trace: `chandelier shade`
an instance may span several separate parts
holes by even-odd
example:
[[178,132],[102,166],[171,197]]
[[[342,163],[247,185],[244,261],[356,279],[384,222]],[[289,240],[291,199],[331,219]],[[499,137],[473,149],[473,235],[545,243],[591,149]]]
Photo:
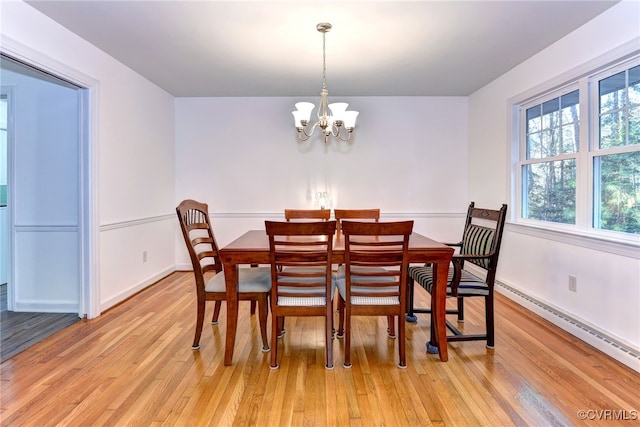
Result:
[[326,52],[325,45],[326,33],[333,27],[328,23],[318,23],[316,29],[323,34],[323,74],[320,104],[317,111],[317,121],[311,125],[311,115],[315,105],[309,102],[299,102],[295,104],[296,110],[292,112],[296,129],[298,133],[298,139],[301,141],[306,141],[312,136],[316,128],[320,128],[324,136],[324,143],[328,144],[328,139],[332,136],[342,141],[348,141],[355,127],[356,120],[359,113],[356,111],[347,111],[348,104],[341,102],[328,104],[328,90],[326,86]]

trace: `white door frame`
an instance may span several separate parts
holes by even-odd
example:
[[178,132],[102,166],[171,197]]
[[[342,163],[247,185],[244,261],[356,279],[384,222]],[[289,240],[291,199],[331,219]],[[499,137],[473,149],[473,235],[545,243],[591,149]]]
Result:
[[7,166],[7,201],[6,214],[7,216],[6,227],[2,232],[8,232],[6,252],[7,286],[7,308],[10,312],[15,309],[14,276],[13,253],[14,232],[13,223],[13,198],[12,183],[13,179],[12,175],[14,168],[13,145],[14,132],[13,117],[14,99],[13,87],[9,86],[0,86],[0,93],[7,98],[7,151],[6,156]]
[[[99,84],[97,80],[3,35],[0,39],[0,51],[5,54],[35,68],[79,86],[80,106],[79,134],[80,148],[79,185],[79,228],[80,264],[79,317],[94,318],[100,315],[99,292],[99,232],[97,190],[98,165],[97,158],[97,129]],[[9,246],[9,254],[8,297],[11,287],[14,283],[12,254],[13,236],[13,215],[11,215],[11,190],[8,194],[9,216],[9,223],[12,229]],[[11,165],[8,165],[8,172],[11,173]]]

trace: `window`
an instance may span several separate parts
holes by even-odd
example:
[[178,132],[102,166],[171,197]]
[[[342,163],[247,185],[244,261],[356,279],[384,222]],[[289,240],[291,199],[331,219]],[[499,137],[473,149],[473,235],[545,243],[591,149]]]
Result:
[[594,197],[593,212],[593,227],[598,229],[640,234],[640,75],[640,64],[630,68],[598,80],[597,90],[598,108],[598,125],[596,142],[593,152],[593,193]]
[[525,109],[526,121],[525,151],[526,157],[522,169],[523,196],[522,213],[523,218],[570,224],[575,224],[576,198],[576,161],[579,150],[579,91],[575,90]]
[[516,183],[519,208],[518,222],[536,224],[551,228],[572,229],[576,231],[600,234],[615,233],[620,237],[640,236],[640,57],[570,82],[561,88],[534,98],[517,106],[518,116],[517,179]]

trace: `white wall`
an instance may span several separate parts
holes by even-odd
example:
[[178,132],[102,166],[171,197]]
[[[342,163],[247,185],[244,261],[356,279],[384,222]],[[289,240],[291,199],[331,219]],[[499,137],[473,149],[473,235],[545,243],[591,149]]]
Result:
[[[94,235],[95,256],[93,264],[99,309],[104,310],[151,283],[174,268],[174,218],[172,214],[175,207],[174,178],[174,116],[173,97],[142,77],[23,2],[2,2],[1,28],[3,49],[9,43],[25,57],[54,72],[85,76],[96,84],[90,89],[97,110],[93,114],[91,150],[93,157],[90,165],[95,175],[92,185],[95,200],[91,201],[96,209]],[[133,249],[140,246],[148,250],[148,262],[142,263],[142,253],[132,254]]]
[[[640,351],[640,264],[638,257],[621,256],[610,253],[602,245],[602,250],[526,234],[516,227],[507,225],[498,273],[498,280],[612,337],[636,351]],[[512,203],[509,197],[510,149],[509,100],[625,44],[635,40],[636,47],[640,49],[640,3],[632,0],[617,5],[469,97],[469,160],[469,196],[483,205],[497,205],[504,202]],[[578,279],[578,293],[568,291],[568,275],[575,275]],[[560,325],[570,330],[572,326],[563,320]]]
[[[353,97],[343,96],[334,101],[349,101],[351,109],[360,111],[359,120],[350,143],[332,141],[327,146],[319,137],[305,143],[298,143],[291,113],[294,103],[302,99],[283,98],[176,98],[176,203],[186,197],[208,202],[219,245],[224,245],[250,228],[263,228],[266,218],[283,218],[284,208],[318,208],[313,197],[317,191],[329,191],[332,197],[331,207],[356,208],[380,207],[383,220],[411,218],[416,220],[415,229],[439,239],[452,240],[459,238],[461,221],[468,205],[466,168],[467,160],[467,99],[463,97]],[[178,265],[189,263],[181,236],[177,242]],[[307,98],[311,102],[318,103],[317,98]]]

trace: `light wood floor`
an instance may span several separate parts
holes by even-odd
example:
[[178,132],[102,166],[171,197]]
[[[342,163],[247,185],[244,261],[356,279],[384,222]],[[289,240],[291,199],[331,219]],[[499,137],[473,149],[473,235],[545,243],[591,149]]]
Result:
[[[352,369],[342,368],[342,340],[334,340],[335,370],[324,370],[322,320],[310,318],[289,318],[282,345],[280,370],[269,370],[269,353],[262,354],[256,317],[250,316],[248,303],[241,303],[239,327],[233,366],[222,365],[225,327],[224,307],[219,326],[205,326],[200,351],[191,351],[195,313],[193,280],[191,273],[175,273],[94,320],[78,322],[0,365],[1,389],[1,426],[193,426],[197,425],[318,426],[403,426],[422,425],[453,426],[502,426],[639,425],[639,420],[610,420],[616,417],[634,418],[640,408],[640,375],[503,297],[497,295],[497,344],[493,354],[480,342],[450,344],[448,363],[441,363],[437,356],[427,354],[424,347],[429,331],[428,319],[422,314],[417,325],[407,325],[407,369],[398,369],[396,341],[386,338],[386,319],[357,318],[354,324]],[[467,329],[480,321],[481,302],[468,304]],[[578,411],[583,411],[596,420],[580,421]],[[416,298],[424,303],[429,296],[421,291]]]

